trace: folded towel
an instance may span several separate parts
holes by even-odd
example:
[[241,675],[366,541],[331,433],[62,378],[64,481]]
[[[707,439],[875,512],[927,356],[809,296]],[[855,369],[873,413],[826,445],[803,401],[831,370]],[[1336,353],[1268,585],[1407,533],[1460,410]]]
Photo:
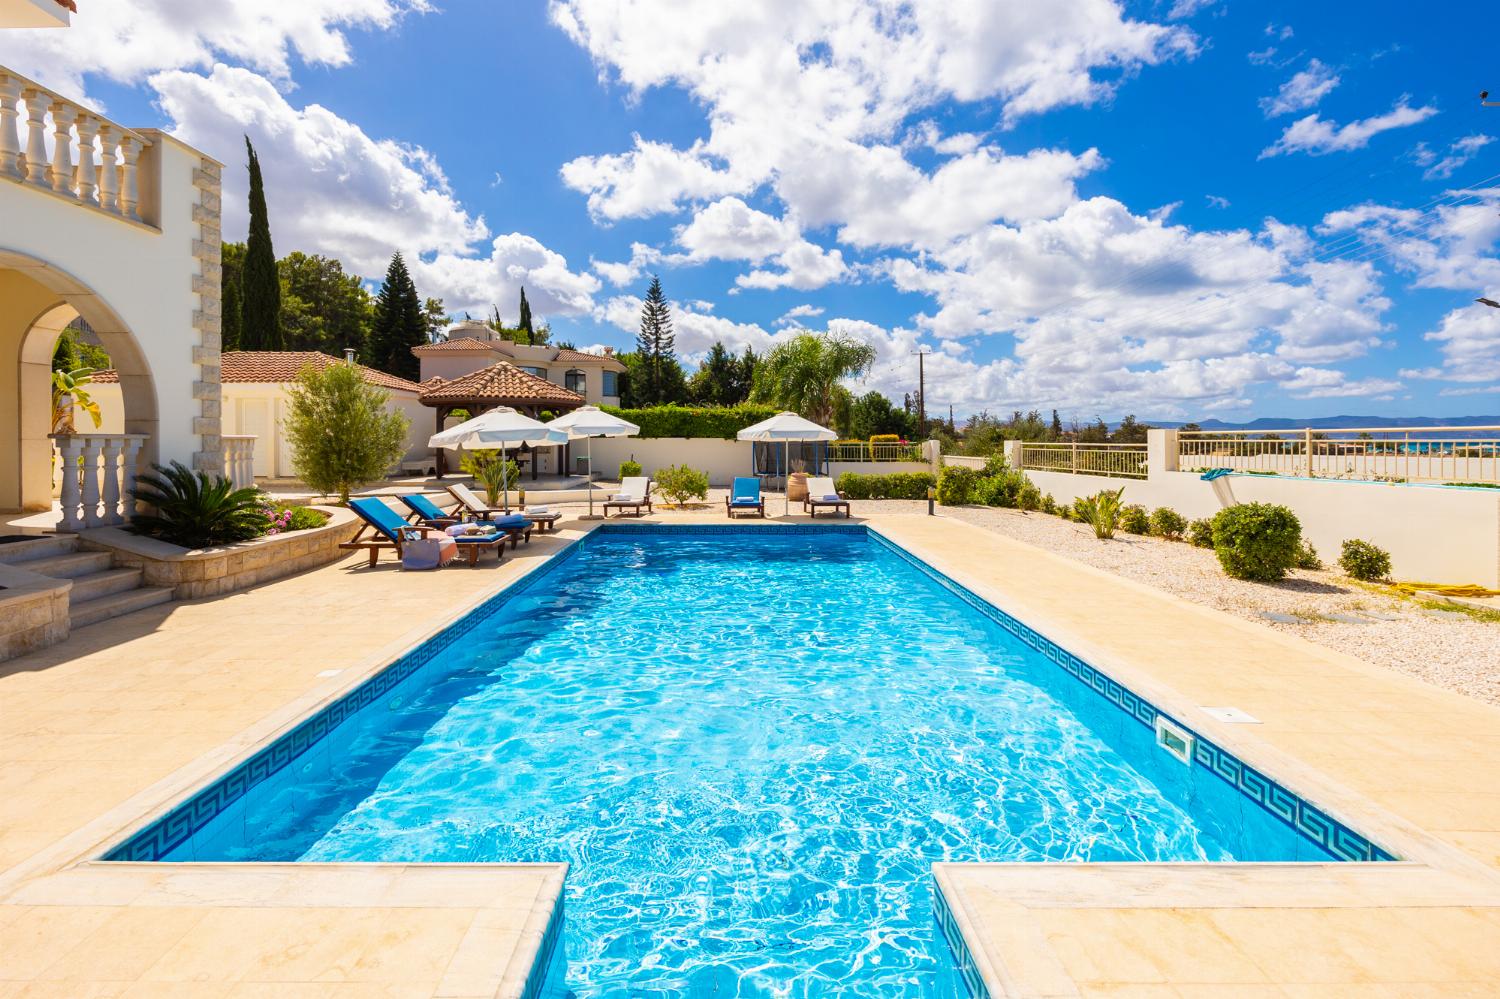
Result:
[[451,561],[457,554],[457,544],[453,539],[446,537],[417,539],[407,542],[402,549],[402,569],[434,569]]
[[629,494],[615,494],[611,497],[613,501],[621,501],[626,502],[631,501],[635,498]]
[[526,516],[545,516],[553,513],[550,507],[544,506],[531,506],[522,511]]
[[472,534],[480,534],[487,533],[488,529],[485,525],[470,523],[464,523],[451,526],[445,529],[444,533],[451,537],[457,537],[466,536]]
[[822,497],[822,501],[827,502],[842,502],[842,498],[836,494],[826,494]]

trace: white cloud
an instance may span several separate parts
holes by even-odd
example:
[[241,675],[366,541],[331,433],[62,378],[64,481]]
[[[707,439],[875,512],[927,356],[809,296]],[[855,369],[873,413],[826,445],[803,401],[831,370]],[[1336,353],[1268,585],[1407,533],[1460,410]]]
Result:
[[227,239],[241,238],[247,226],[244,134],[256,145],[264,174],[274,243],[282,253],[294,249],[337,257],[354,273],[379,281],[393,252],[403,250],[422,294],[443,297],[451,311],[486,311],[491,303],[513,301],[523,283],[538,314],[590,312],[598,279],[569,271],[565,259],[523,233],[495,236],[483,257],[477,248],[491,238],[483,218],[471,215],[459,202],[434,158],[422,148],[370,137],[361,128],[317,104],[294,108],[269,80],[249,70],[219,65],[207,77],[176,70],[151,76],[162,109],[172,120],[174,134],[228,164],[224,172],[224,230]]
[[773,323],[778,327],[799,326],[805,325],[800,320],[816,317],[822,315],[826,309],[808,304],[803,304],[794,307],[786,312]]
[[[694,308],[692,304],[670,301],[677,353],[691,363],[697,363],[715,342],[721,342],[733,353],[741,352],[748,346],[761,353],[775,342],[776,336],[757,324],[739,322]],[[632,335],[639,329],[642,300],[637,296],[615,296],[604,303],[599,312],[599,318]]]
[[635,0],[551,0],[552,20],[594,57],[603,74],[637,94],[654,86],[679,86],[707,109],[709,135],[682,148],[637,137],[630,151],[577,158],[561,170],[565,184],[587,195],[590,210],[603,221],[672,211],[728,195],[748,196],[767,184],[806,226],[847,225],[842,238],[871,245],[908,239],[946,240],[990,221],[1060,211],[1073,197],[1072,180],[1100,162],[1093,151],[1077,156],[1053,149],[1013,158],[967,134],[940,138],[933,124],[913,130],[920,140],[958,158],[929,175],[908,162],[896,136],[915,115],[945,101],[998,101],[1005,121],[1057,107],[1108,100],[1117,78],[1138,67],[1196,50],[1190,31],[1128,19],[1113,0],[1064,0],[1041,7],[974,0],[941,4],[891,5],[871,0],[814,0],[798,3],[700,5],[689,18],[670,6]]
[[1295,74],[1281,86],[1275,96],[1261,99],[1260,106],[1266,117],[1273,117],[1313,107],[1339,84],[1340,78],[1331,68],[1316,59],[1311,59],[1305,69]]
[[1494,141],[1494,137],[1484,134],[1474,134],[1459,139],[1450,144],[1444,154],[1440,156],[1424,142],[1417,145],[1412,152],[1413,159],[1424,168],[1423,179],[1446,179],[1474,158],[1481,149]]
[[1428,210],[1421,210],[1366,204],[1327,214],[1318,228],[1319,234],[1336,237],[1335,244],[1347,256],[1387,261],[1390,266],[1411,276],[1415,287],[1488,292],[1500,289],[1500,261],[1494,256],[1500,234],[1500,188],[1446,191],[1441,202]]
[[1193,16],[1197,13],[1214,5],[1217,0],[1175,0],[1168,13],[1169,19],[1181,19]]
[[1261,158],[1298,152],[1319,155],[1362,148],[1376,135],[1385,131],[1413,125],[1426,120],[1437,113],[1437,108],[1430,105],[1414,108],[1409,105],[1409,98],[1402,96],[1390,111],[1384,114],[1354,121],[1341,126],[1314,114],[1301,118],[1287,127],[1280,138],[1260,154]]
[[1220,209],[1226,209],[1230,207],[1231,203],[1228,198],[1221,196],[1209,194],[1204,196],[1209,207]]
[[1439,379],[1462,383],[1491,382],[1500,381],[1500,310],[1474,304],[1450,311],[1444,316],[1438,329],[1424,334],[1424,340],[1437,344],[1442,357],[1441,366],[1400,372],[1406,378]]
[[800,225],[792,217],[779,218],[750,207],[737,197],[728,197],[715,202],[698,212],[691,222],[676,229],[676,242],[686,250],[682,263],[697,263],[712,260],[746,261],[758,265],[770,263],[771,267],[759,267],[736,277],[738,287],[766,289],[790,287],[800,290],[812,290],[843,278],[847,272],[841,251],[824,249],[803,238]]
[[427,0],[298,0],[286,3],[263,0],[215,0],[209,4],[192,0],[109,0],[89,4],[68,29],[8,29],[0,33],[0,62],[69,94],[82,94],[84,73],[96,73],[124,83],[135,83],[160,70],[211,67],[218,58],[229,58],[262,71],[282,85],[288,85],[292,53],[308,64],[337,67],[352,61],[348,30],[391,28],[404,13],[429,11]]

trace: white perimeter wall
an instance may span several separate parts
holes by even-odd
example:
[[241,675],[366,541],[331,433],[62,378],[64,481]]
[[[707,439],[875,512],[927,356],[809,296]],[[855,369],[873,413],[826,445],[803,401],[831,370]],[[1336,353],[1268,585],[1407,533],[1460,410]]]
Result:
[[1328,565],[1336,563],[1343,540],[1357,538],[1369,541],[1392,553],[1393,574],[1400,579],[1500,587],[1500,490],[1234,474],[1206,483],[1197,473],[1159,470],[1157,458],[1165,451],[1159,444],[1153,451],[1148,479],[1129,479],[1026,470],[1027,477],[1061,504],[1106,489],[1124,488],[1123,502],[1153,508],[1167,505],[1190,519],[1206,518],[1234,503],[1262,502],[1287,506],[1297,514],[1305,536]]

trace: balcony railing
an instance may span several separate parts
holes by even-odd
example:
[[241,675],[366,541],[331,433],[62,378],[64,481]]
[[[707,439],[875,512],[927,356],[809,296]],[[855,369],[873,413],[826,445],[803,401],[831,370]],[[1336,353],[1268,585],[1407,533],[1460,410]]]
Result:
[[1026,442],[1021,445],[1021,467],[1028,470],[1065,472],[1112,477],[1147,478],[1147,445],[1141,444],[1080,443],[1074,442],[1052,443]]
[[1225,467],[1242,473],[1372,481],[1462,484],[1500,484],[1500,427],[1434,427],[1430,428],[1353,428],[1305,429],[1267,434],[1263,431],[1206,431],[1178,432],[1178,469],[1186,472]]
[[912,443],[886,442],[877,443],[857,442],[836,442],[829,445],[829,461],[835,462],[922,462],[921,445]]
[[0,178],[25,184],[132,222],[150,222],[141,216],[141,157],[152,145],[148,139],[10,70],[0,66]]
[[132,519],[135,503],[131,495],[136,479],[139,453],[148,436],[140,434],[86,434],[53,434],[61,483],[59,531],[75,532],[82,529],[123,524]]

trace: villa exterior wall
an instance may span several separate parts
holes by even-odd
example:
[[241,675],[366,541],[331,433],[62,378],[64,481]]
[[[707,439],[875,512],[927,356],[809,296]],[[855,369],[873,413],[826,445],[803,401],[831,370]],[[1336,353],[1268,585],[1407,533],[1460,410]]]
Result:
[[[257,478],[288,478],[294,476],[291,449],[281,426],[289,411],[290,401],[286,384],[230,382],[223,385],[223,420],[226,434],[257,436],[253,466]],[[386,408],[403,412],[409,420],[404,460],[416,460],[431,453],[426,441],[436,432],[433,410],[421,404],[414,393],[389,390],[390,400]]]
[[[661,468],[683,464],[706,471],[713,486],[729,486],[735,477],[753,474],[751,443],[713,438],[599,438],[592,442],[596,475],[602,478],[614,479],[621,461],[632,459],[640,463],[645,474],[652,475]],[[864,474],[889,474],[897,472],[932,472],[932,466],[921,462],[831,462],[829,474],[835,477],[845,472]],[[577,459],[586,453],[586,442],[575,442],[572,447],[576,472],[583,470]]]
[[1298,514],[1304,536],[1329,564],[1335,562],[1345,539],[1365,539],[1391,552],[1394,576],[1403,579],[1500,587],[1500,490],[1256,475],[1233,475],[1205,483],[1197,473],[1166,470],[1168,448],[1151,448],[1147,479],[1137,479],[1031,470],[1025,472],[1040,489],[1062,504],[1104,489],[1124,488],[1123,502],[1153,507],[1167,506],[1192,519],[1211,517],[1221,509],[1236,503],[1260,502],[1284,505]]

